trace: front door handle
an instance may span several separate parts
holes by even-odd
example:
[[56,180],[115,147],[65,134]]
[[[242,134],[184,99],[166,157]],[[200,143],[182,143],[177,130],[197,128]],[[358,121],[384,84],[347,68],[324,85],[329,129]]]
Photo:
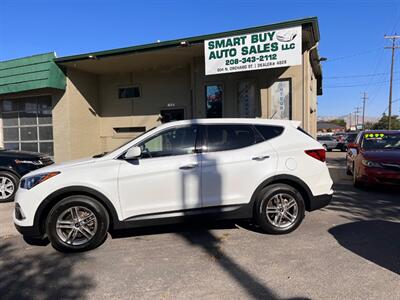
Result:
[[252,158],[252,160],[258,161],[262,161],[269,158],[271,156],[267,155],[262,155],[264,156],[257,156]]
[[179,167],[179,169],[183,170],[187,170],[196,168],[198,165],[197,163],[193,163],[191,164],[190,164]]

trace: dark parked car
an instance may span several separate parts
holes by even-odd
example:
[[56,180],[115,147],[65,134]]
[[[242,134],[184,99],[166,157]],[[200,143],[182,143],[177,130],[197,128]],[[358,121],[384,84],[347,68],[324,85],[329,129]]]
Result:
[[347,174],[353,175],[353,183],[355,186],[381,184],[400,185],[400,130],[366,131],[359,133],[354,143],[349,144],[346,158]]
[[18,186],[19,180],[22,176],[33,170],[49,165],[53,163],[52,159],[48,156],[39,153],[22,151],[0,149],[0,202],[12,201]]

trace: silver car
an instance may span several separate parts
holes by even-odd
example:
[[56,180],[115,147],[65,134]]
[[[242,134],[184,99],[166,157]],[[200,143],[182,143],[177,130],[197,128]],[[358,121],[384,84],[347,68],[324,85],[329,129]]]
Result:
[[334,137],[326,135],[327,136],[319,136],[317,137],[317,141],[320,142],[327,151],[331,151],[337,147],[338,143],[338,142]]

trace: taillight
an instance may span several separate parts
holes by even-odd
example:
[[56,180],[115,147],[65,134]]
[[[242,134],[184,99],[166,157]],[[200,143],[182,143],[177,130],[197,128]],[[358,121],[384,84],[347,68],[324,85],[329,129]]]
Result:
[[314,158],[321,161],[321,162],[325,162],[326,158],[326,150],[324,149],[316,149],[312,150],[305,150],[305,153]]

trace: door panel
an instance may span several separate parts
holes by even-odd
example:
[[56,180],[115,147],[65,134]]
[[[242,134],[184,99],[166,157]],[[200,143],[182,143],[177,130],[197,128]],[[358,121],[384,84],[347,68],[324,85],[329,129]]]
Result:
[[[241,129],[236,129],[234,133],[230,132],[220,135],[218,133],[211,136],[207,133],[206,136],[208,150],[213,150],[215,151],[202,153],[202,197],[203,207],[214,206],[244,204],[249,202],[253,193],[259,184],[266,178],[273,175],[276,170],[278,157],[276,153],[267,141],[261,142],[255,140],[251,146],[246,146],[250,141],[242,134],[246,131]],[[225,148],[232,149],[225,151],[217,151]],[[241,147],[238,149],[234,149],[236,147]],[[221,135],[223,137],[220,142]],[[234,141],[229,141],[230,138]]]
[[201,208],[200,185],[201,167],[199,154],[177,155],[176,156],[147,159],[140,159],[136,161],[122,161],[119,173],[119,188],[120,198],[124,219],[139,215],[159,213],[186,209]]
[[119,193],[124,219],[140,215],[147,214],[157,214],[196,208],[201,208],[201,191],[200,187],[201,179],[201,157],[194,153],[198,131],[198,127],[194,125],[170,128],[155,134],[138,145],[142,150],[142,154],[140,158],[135,160],[125,160],[121,163],[119,173]]

